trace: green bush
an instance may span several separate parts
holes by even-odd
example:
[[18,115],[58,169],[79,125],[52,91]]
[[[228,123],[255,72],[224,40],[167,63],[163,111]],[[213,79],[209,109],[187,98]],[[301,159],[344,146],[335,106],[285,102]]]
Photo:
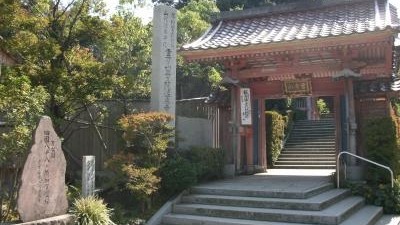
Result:
[[177,154],[171,157],[167,158],[161,167],[161,186],[164,191],[169,195],[177,194],[178,193],[197,183],[196,171],[194,167],[188,160]]
[[[399,149],[396,136],[396,129],[394,121],[389,117],[385,117],[383,118],[379,118],[371,119],[367,124],[364,129],[365,135],[365,154],[367,158],[371,160],[390,167],[394,172],[396,177],[399,170]],[[372,165],[368,165],[367,170],[367,177],[371,182],[380,183],[385,183],[389,182],[389,177],[387,171],[380,168]]]
[[394,186],[392,189],[390,183],[382,184],[377,184],[355,183],[348,183],[347,186],[351,190],[353,194],[361,196],[365,198],[367,203],[383,207],[384,214],[400,214],[400,180],[396,178],[394,182]]
[[316,102],[319,115],[325,114],[329,114],[330,112],[329,108],[324,99],[320,98],[322,99],[318,99],[317,102]]
[[106,168],[114,172],[113,180],[112,181],[114,184],[114,190],[121,191],[127,190],[135,200],[139,200],[143,211],[147,205],[149,205],[149,201],[154,194],[158,191],[159,187],[160,179],[157,175],[158,168],[154,167],[141,167],[137,166],[136,161],[134,155],[129,153],[125,154],[124,153],[114,154],[111,159],[107,160],[105,164]]
[[394,111],[397,117],[400,117],[400,100],[397,98],[392,98],[391,100],[391,104]]
[[288,119],[284,120],[286,119],[280,114],[274,111],[267,111],[265,112],[266,118],[266,131],[267,135],[266,139],[267,151],[267,157],[268,165],[274,165],[281,151],[282,147],[282,143],[284,139],[284,132]]
[[222,178],[223,174],[224,165],[224,157],[223,150],[219,148],[215,149],[216,148],[202,147],[195,146],[185,152],[185,156],[193,165],[196,170],[197,177],[198,181],[205,181]]
[[174,136],[174,128],[169,124],[173,120],[173,116],[169,114],[161,112],[149,112],[147,113],[142,113],[127,115],[121,118],[118,122],[123,131],[123,138],[129,145],[126,151],[134,154],[137,166],[146,167],[159,167],[163,159],[166,159],[166,150]]
[[70,212],[75,216],[75,224],[82,225],[115,225],[110,218],[111,216],[111,209],[107,208],[107,205],[103,201],[103,200],[98,198],[94,196],[89,196],[85,198],[80,198],[76,199]]

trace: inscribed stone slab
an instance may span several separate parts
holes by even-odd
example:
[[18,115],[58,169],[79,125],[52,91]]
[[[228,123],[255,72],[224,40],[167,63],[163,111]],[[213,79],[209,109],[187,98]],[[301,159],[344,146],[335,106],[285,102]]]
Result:
[[33,140],[33,144],[24,166],[21,181],[21,186],[19,190],[18,203],[18,211],[23,222],[27,222],[65,214],[68,207],[65,182],[66,162],[64,155],[61,148],[61,142],[53,128],[51,119],[48,117],[42,117],[34,133]]
[[157,5],[154,7],[153,26],[153,37],[152,60],[151,107],[151,111],[163,111],[175,116],[176,86],[176,50],[177,46],[176,42],[177,38],[177,30],[176,9],[163,5]]

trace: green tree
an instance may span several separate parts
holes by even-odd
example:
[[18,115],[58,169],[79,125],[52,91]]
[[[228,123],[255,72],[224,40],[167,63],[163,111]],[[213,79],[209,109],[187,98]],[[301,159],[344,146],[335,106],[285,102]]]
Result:
[[61,1],[42,1],[23,1],[16,3],[12,1],[4,3],[7,7],[13,9],[8,12],[11,26],[1,27],[0,32],[4,38],[4,44],[9,51],[21,58],[21,62],[17,67],[19,73],[28,75],[33,86],[43,86],[49,95],[48,111],[53,118],[58,132],[62,135],[61,125],[67,118],[71,118],[86,110],[98,100],[112,97],[113,86],[117,79],[114,74],[108,73],[105,66],[95,57],[94,47],[99,39],[104,38],[107,33],[108,24],[98,16],[92,16],[91,14],[101,15],[104,10],[100,1],[77,0],[66,6],[62,6]]
[[[140,18],[135,17],[131,12],[122,12],[112,16],[110,20],[110,30],[106,37],[101,42],[98,47],[101,60],[104,62],[109,73],[118,75],[120,83],[114,90],[114,99],[122,100],[123,106],[126,106],[128,100],[133,98],[146,99],[150,99],[151,73],[151,25],[143,25]],[[126,108],[125,114],[129,113]]]
[[[59,0],[0,0],[0,46],[18,60],[18,64],[12,68],[2,68],[0,82],[0,114],[7,123],[7,129],[1,130],[0,143],[0,167],[18,167],[18,159],[26,155],[31,136],[31,131],[35,126],[40,115],[47,114],[51,116],[58,134],[67,140],[71,135],[67,131],[68,126],[84,113],[88,115],[88,122],[96,126],[106,114],[107,110],[100,102],[123,94],[131,96],[148,96],[149,88],[149,62],[150,42],[148,36],[149,27],[141,25],[139,20],[132,15],[120,14],[108,20],[104,19],[105,11],[103,0],[71,0],[66,2]],[[16,197],[15,191],[18,186],[18,171],[6,182],[0,180],[0,221],[10,220]],[[135,87],[136,92],[124,93],[131,87]]]
[[[221,75],[222,67],[217,64],[211,64],[187,63],[180,57],[178,57],[177,64],[177,95],[178,99],[190,98],[202,96],[208,96],[213,89],[217,88],[219,83],[221,80]],[[177,33],[178,43],[179,46],[193,41],[200,37],[206,30],[210,26],[209,22],[212,14],[219,11],[214,1],[204,0],[195,0],[189,2],[186,6],[180,9],[178,13],[178,29]]]
[[40,86],[36,87],[32,86],[27,76],[15,76],[15,72],[8,68],[3,68],[0,86],[0,112],[2,124],[0,131],[0,222],[9,221],[16,218],[15,207],[19,181],[19,175],[22,162],[27,153],[29,145],[31,141],[32,131],[35,127],[40,115],[44,113],[45,104],[48,98],[48,96],[44,88]]

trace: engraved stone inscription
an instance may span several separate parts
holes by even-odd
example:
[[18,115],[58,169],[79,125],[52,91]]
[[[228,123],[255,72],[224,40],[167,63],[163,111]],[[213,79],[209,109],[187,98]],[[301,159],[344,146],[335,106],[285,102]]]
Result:
[[151,105],[151,111],[163,111],[173,115],[175,115],[176,85],[176,22],[176,9],[163,5],[158,5],[154,7],[153,28],[153,38],[152,61],[152,82]]
[[65,180],[66,163],[64,155],[61,149],[61,142],[53,128],[50,117],[42,117],[34,133],[34,141],[24,166],[21,180],[22,182],[19,190],[18,203],[18,210],[23,221],[27,222],[64,214],[67,212],[68,203],[67,202]]

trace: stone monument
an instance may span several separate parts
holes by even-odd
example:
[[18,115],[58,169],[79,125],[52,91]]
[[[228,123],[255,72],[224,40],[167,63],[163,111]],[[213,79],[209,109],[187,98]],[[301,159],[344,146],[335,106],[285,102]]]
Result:
[[[177,30],[176,9],[163,5],[157,5],[154,7],[153,24],[153,36],[152,59],[151,106],[151,111],[162,111],[175,116],[176,90],[176,66]],[[172,125],[176,124],[174,121]]]
[[61,148],[61,142],[53,128],[51,119],[48,117],[42,117],[34,133],[32,147],[25,163],[22,175],[18,198],[18,211],[23,222],[27,222],[65,214],[67,211],[68,205],[66,193],[65,177],[66,167],[66,161]]
[[82,163],[82,191],[83,197],[86,197],[94,194],[95,186],[95,156],[83,156]]

